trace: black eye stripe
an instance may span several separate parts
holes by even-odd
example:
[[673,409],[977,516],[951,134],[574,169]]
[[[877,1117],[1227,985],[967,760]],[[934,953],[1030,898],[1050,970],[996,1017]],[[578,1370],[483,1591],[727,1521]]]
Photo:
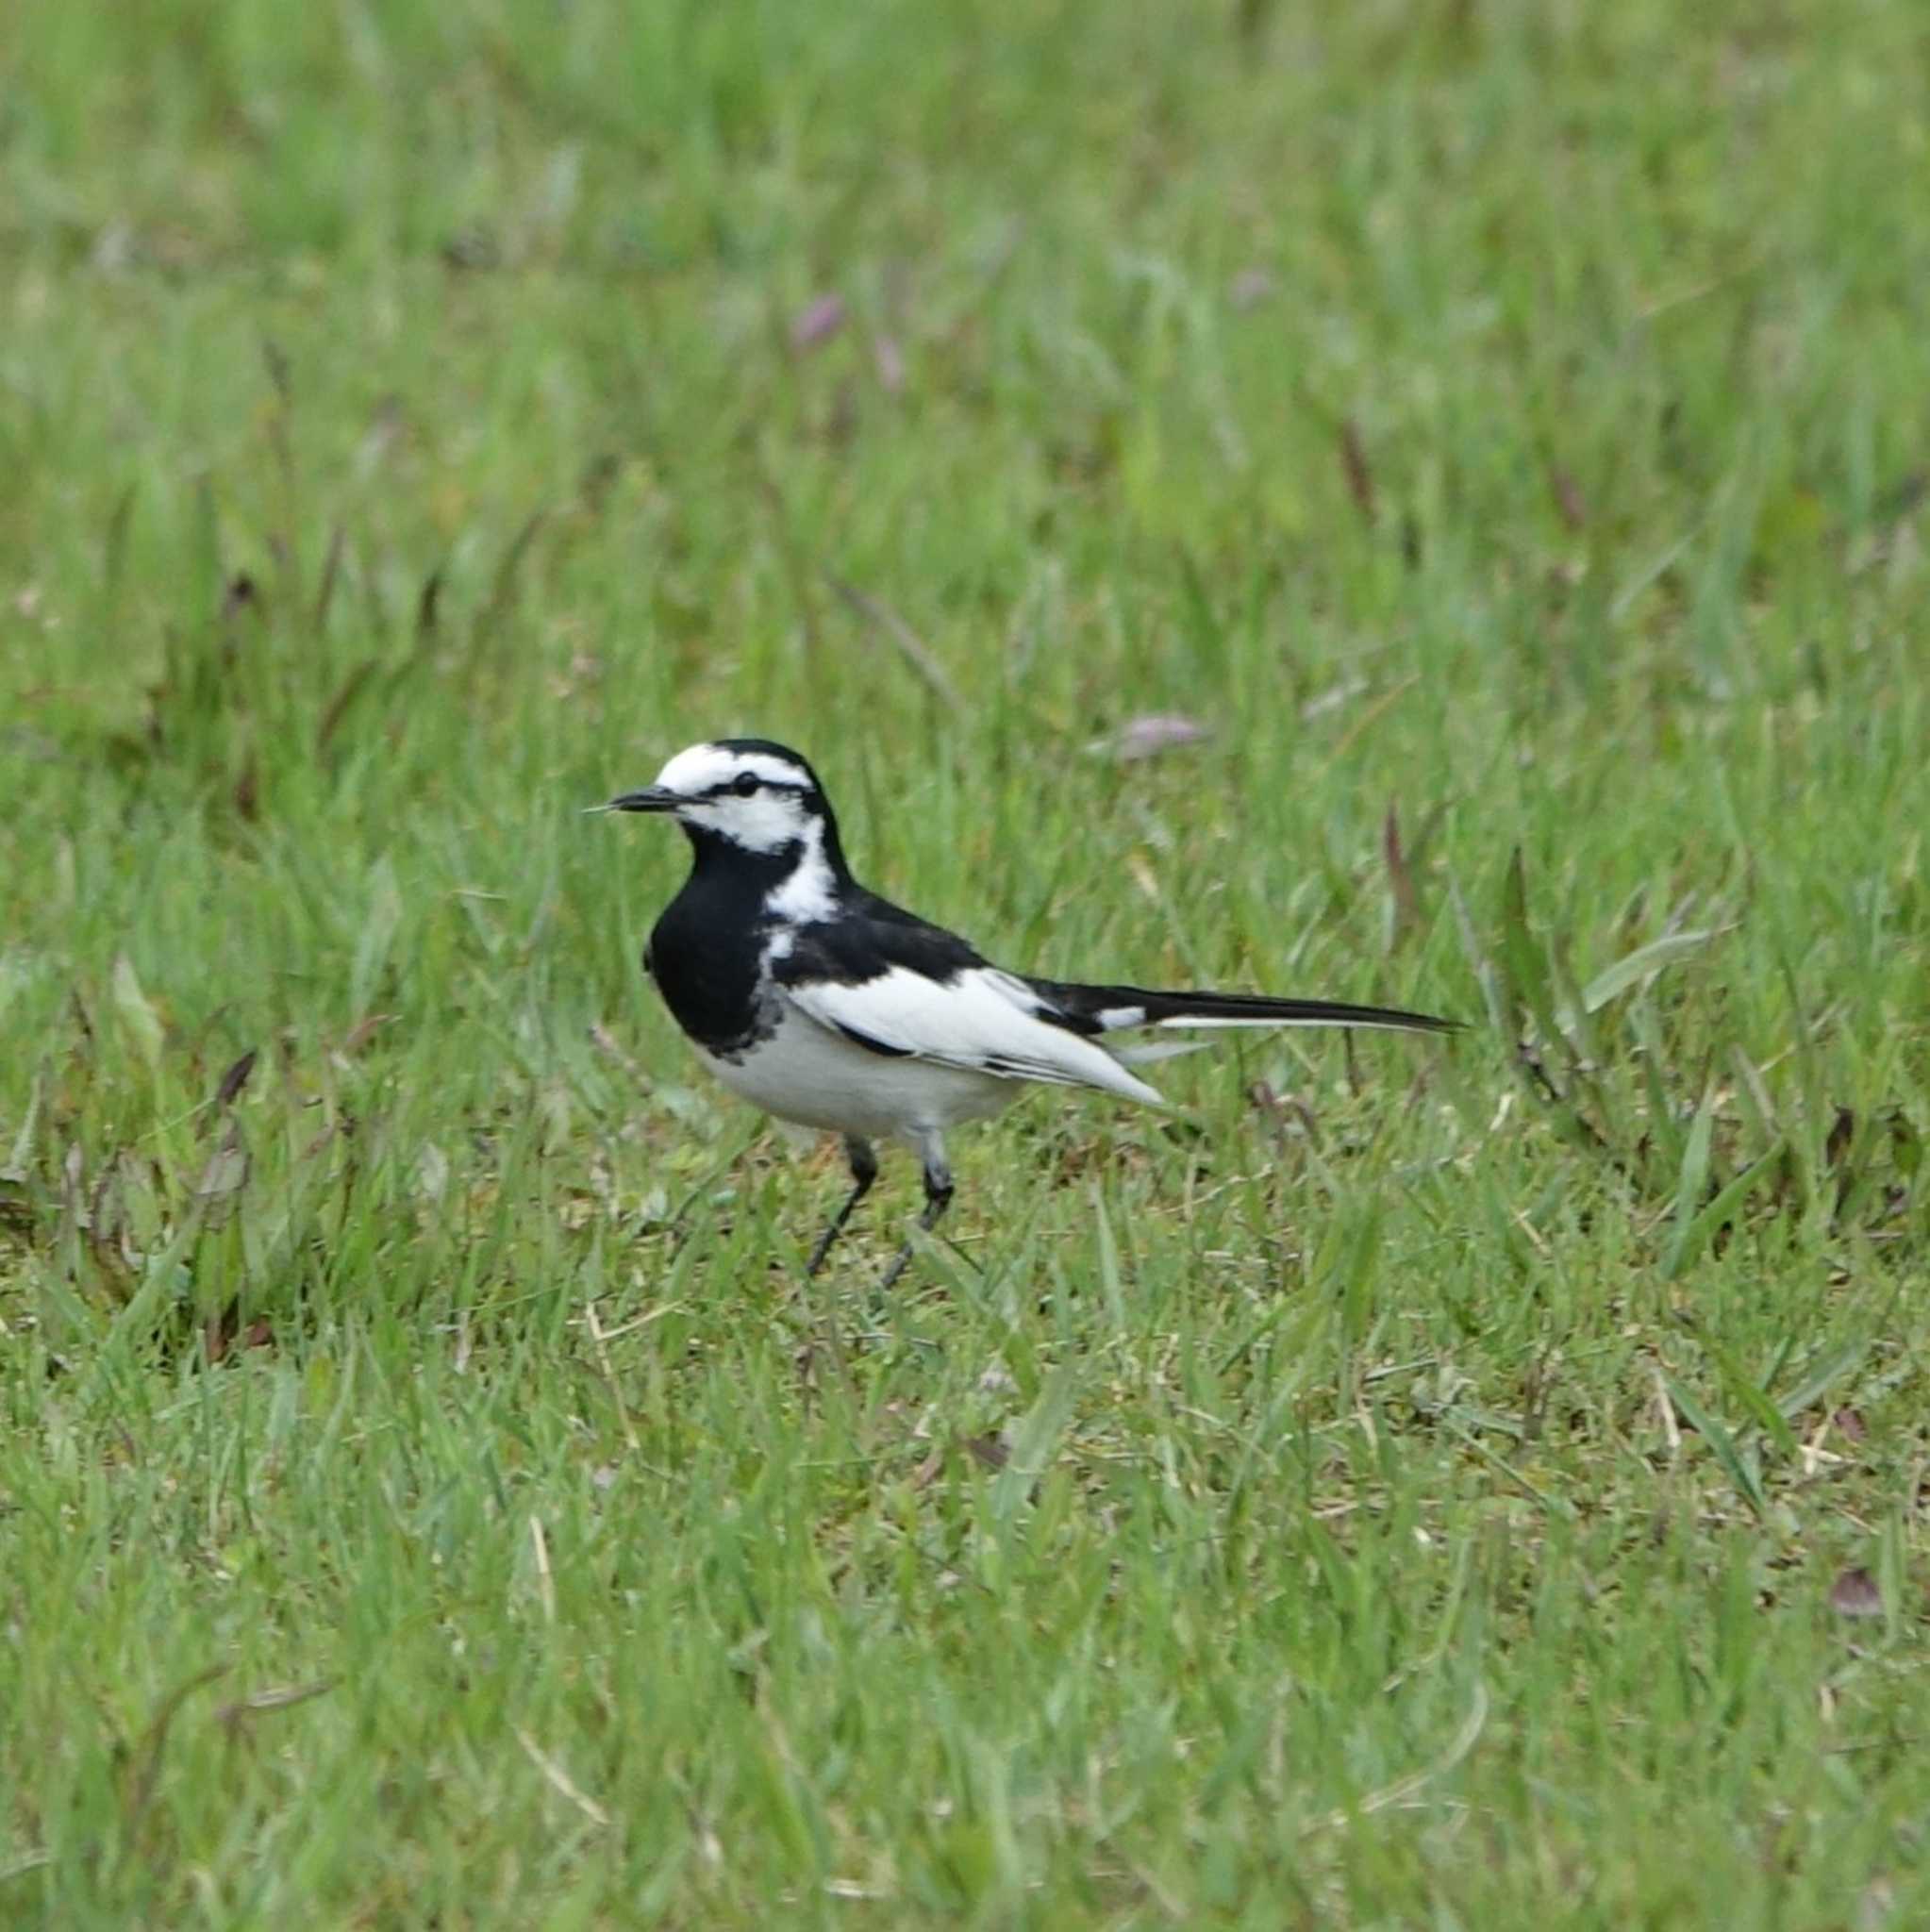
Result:
[[[809,789],[805,784],[761,777],[754,774],[738,774],[731,778],[716,782],[699,795],[705,800],[719,800],[733,796],[748,797],[757,791],[774,792],[798,798],[806,796]],[[740,791],[739,788],[747,777],[753,783]]]

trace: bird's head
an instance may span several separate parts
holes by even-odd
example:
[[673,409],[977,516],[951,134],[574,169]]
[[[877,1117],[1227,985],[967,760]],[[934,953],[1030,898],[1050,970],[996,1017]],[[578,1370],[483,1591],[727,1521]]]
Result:
[[617,795],[603,810],[665,813],[675,818],[701,849],[715,841],[762,858],[819,851],[829,857],[838,851],[835,820],[814,771],[802,756],[774,741],[753,739],[737,739],[694,744],[672,758],[648,788]]

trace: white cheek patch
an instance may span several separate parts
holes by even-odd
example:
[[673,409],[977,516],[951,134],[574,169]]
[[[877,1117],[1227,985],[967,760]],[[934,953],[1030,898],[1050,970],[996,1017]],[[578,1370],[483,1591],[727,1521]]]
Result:
[[794,795],[763,790],[746,798],[729,792],[715,798],[693,801],[679,808],[678,817],[727,839],[754,853],[772,853],[805,838],[807,822]]

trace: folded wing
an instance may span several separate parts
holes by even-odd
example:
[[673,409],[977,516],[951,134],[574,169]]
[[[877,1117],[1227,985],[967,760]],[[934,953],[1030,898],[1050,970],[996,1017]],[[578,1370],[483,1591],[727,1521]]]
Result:
[[816,978],[793,957],[778,966],[777,980],[784,996],[803,1014],[873,1052],[978,1072],[994,1077],[1097,1088],[1149,1104],[1163,1105],[1157,1091],[1132,1074],[1104,1046],[1053,1016],[1049,1003],[1022,978],[984,964],[961,968],[938,980],[909,966],[896,966],[862,981]]
[[1024,978],[990,965],[963,940],[867,892],[851,918],[798,928],[772,967],[779,991],[799,1013],[872,1052],[969,1070],[1000,1078],[1096,1088],[1149,1104],[1164,1105],[1158,1093],[1122,1064],[1191,1051],[1198,1041],[1110,1046],[1100,1036],[1140,1029],[1304,1026],[1373,1027],[1436,1033],[1455,1030],[1454,1023],[1413,1011],[1323,1001],[1205,991],[1169,991]]

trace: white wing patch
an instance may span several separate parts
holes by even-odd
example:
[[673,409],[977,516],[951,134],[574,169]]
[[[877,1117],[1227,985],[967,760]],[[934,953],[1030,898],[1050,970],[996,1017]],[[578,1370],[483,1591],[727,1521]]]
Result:
[[1103,1046],[1038,1017],[1040,1002],[1031,989],[1013,975],[987,967],[970,969],[944,984],[899,966],[860,984],[816,982],[782,988],[786,997],[810,1019],[894,1054],[1007,1078],[1098,1088],[1152,1105],[1164,1105],[1157,1091],[1132,1074]]

